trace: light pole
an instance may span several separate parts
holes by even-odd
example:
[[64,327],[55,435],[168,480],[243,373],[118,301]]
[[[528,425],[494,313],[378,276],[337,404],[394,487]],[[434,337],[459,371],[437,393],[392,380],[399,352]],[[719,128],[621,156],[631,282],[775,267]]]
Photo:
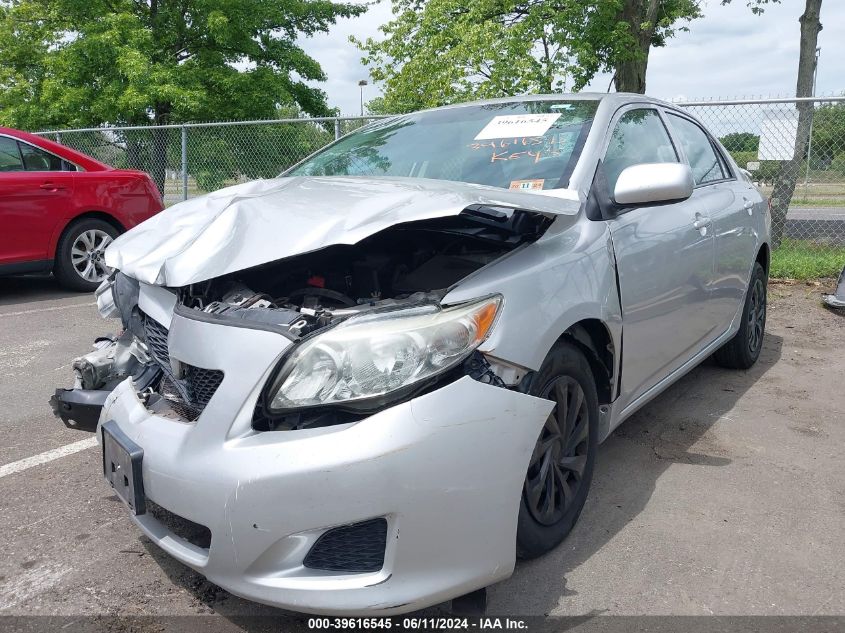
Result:
[[[813,122],[814,116],[810,117],[809,134],[807,152],[807,163],[805,171],[804,198],[806,201],[808,193],[808,185],[811,157],[812,144]],[[818,65],[821,47],[817,47],[815,53],[813,80],[812,95],[814,98],[816,95],[816,85],[817,79]],[[811,102],[810,106],[813,110],[813,115],[814,115],[815,102]]]
[[360,89],[360,114],[363,118],[364,114],[364,110],[363,93],[364,86],[368,85],[368,81],[363,79],[358,81],[358,85]]

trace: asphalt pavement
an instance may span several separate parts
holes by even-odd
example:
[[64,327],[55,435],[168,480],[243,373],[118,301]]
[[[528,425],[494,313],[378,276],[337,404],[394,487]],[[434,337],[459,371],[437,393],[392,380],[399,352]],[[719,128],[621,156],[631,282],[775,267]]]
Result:
[[[772,285],[768,331],[760,362],[748,372],[728,371],[706,362],[619,428],[600,448],[593,487],[581,519],[572,535],[552,553],[537,560],[519,563],[512,578],[490,588],[488,613],[501,615],[584,614],[639,615],[845,615],[845,389],[845,318],[821,308],[819,287]],[[243,615],[288,615],[230,595],[159,551],[137,530],[100,475],[100,457],[87,434],[67,429],[54,418],[46,401],[56,387],[71,384],[70,362],[89,349],[94,337],[114,331],[118,323],[99,319],[91,296],[63,292],[48,278],[0,279],[0,546],[0,614],[84,615],[105,616],[214,614],[230,619]]]

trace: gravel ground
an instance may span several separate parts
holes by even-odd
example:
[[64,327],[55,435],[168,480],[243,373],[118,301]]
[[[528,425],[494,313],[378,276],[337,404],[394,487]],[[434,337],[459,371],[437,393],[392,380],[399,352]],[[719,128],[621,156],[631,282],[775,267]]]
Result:
[[[726,371],[707,361],[620,427],[601,447],[593,487],[579,524],[564,544],[544,558],[519,564],[512,578],[490,588],[488,613],[506,615],[708,615],[845,615],[845,471],[842,460],[845,430],[845,318],[825,310],[818,301],[822,286],[771,284],[768,332],[760,362],[748,372]],[[219,614],[229,621],[242,615],[277,615],[285,613],[236,598],[160,552],[132,525],[124,509],[100,478],[98,451],[91,448],[0,478],[0,614],[105,616]],[[49,279],[0,279],[0,466],[91,437],[65,428],[51,414],[46,401],[54,388],[70,383],[70,361],[112,325],[98,318],[90,296],[64,293]]]

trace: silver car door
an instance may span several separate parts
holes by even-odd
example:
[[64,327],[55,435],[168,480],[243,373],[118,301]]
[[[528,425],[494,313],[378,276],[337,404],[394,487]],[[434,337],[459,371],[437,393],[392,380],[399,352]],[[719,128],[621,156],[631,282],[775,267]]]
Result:
[[[623,315],[623,335],[621,407],[626,407],[698,352],[713,330],[712,318],[708,311],[709,287],[713,278],[714,246],[705,204],[693,199],[678,203],[628,209],[609,221],[616,258]],[[660,162],[678,162],[682,157],[673,144],[659,111],[651,107],[634,107],[622,111],[612,126],[603,162],[609,190],[613,191],[617,178],[623,169],[634,164]]]
[[712,137],[696,122],[680,113],[668,111],[669,124],[692,169],[696,187],[693,198],[700,202],[711,220],[715,251],[715,266],[713,283],[711,288],[709,312],[718,326],[715,336],[722,334],[728,329],[743,303],[751,264],[755,256],[756,235],[752,223],[753,207],[760,198],[752,184],[734,174]]

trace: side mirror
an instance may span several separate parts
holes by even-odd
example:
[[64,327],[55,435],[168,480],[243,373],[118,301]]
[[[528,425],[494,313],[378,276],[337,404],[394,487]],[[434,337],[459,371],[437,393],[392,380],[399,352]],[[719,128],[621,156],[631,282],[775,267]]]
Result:
[[624,206],[678,202],[689,198],[693,193],[694,182],[691,170],[688,165],[680,163],[649,163],[635,165],[625,168],[618,177],[614,191],[614,200],[617,205]]

